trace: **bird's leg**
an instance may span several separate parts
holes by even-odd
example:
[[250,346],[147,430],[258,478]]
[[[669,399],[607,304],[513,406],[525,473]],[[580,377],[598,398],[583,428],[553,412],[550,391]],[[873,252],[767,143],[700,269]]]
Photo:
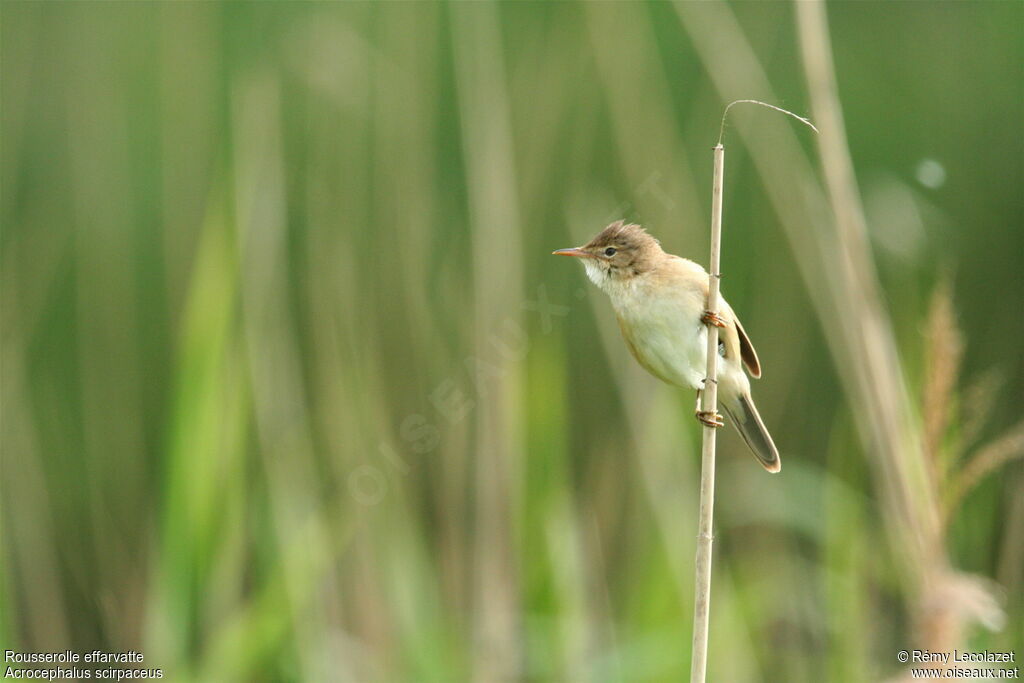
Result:
[[700,320],[706,325],[713,325],[720,328],[724,328],[727,327],[727,321],[724,319],[715,312],[709,310],[705,310]]
[[711,411],[697,411],[696,416],[698,420],[704,425],[709,427],[718,428],[724,426],[723,418],[719,413]]
[[724,422],[722,416],[715,411],[705,411],[701,409],[701,405],[702,389],[697,389],[696,394],[695,416],[697,420],[706,426],[716,428],[724,426]]

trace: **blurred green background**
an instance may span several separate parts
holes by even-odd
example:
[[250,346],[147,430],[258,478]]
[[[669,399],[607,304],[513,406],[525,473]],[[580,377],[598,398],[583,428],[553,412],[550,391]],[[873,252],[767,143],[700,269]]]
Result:
[[[681,4],[176,3],[4,2],[2,6],[2,647],[27,650],[139,649],[173,681],[677,681],[689,670],[700,436],[689,393],[658,384],[628,357],[609,306],[576,264],[549,256],[622,217],[644,224],[670,251],[706,263],[712,148],[724,103],[749,96],[810,113],[793,7],[787,3]],[[935,432],[930,442],[948,561],[1002,602],[1005,628],[987,631],[964,606],[963,646],[1024,652],[1024,475],[1022,449],[1024,250],[1024,3],[885,2],[828,5],[840,97],[880,282],[916,415]],[[768,110],[736,107],[728,125],[722,287],[758,348],[766,373],[753,392],[786,464],[780,476],[763,473],[730,428],[720,438],[709,679],[717,681],[868,681],[897,674],[896,650],[915,647],[920,589],[904,580],[872,468],[809,287],[799,230],[824,230],[799,209],[808,182],[784,155],[760,153],[786,134],[817,169],[814,134]]]

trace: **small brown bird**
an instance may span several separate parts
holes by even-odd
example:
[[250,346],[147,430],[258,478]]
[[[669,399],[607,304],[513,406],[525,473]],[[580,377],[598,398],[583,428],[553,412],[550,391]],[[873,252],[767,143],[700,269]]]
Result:
[[715,427],[723,425],[719,416],[700,411],[699,402],[706,369],[707,325],[720,326],[718,389],[720,403],[760,463],[771,473],[781,470],[780,456],[751,398],[750,384],[743,367],[756,379],[762,375],[757,355],[739,320],[723,297],[719,302],[720,310],[717,314],[705,310],[708,292],[708,274],[699,264],[663,251],[658,241],[639,226],[619,221],[611,224],[584,246],[558,250],[552,253],[581,258],[589,279],[609,295],[624,338],[632,354],[648,372],[668,383],[697,389],[698,395],[697,418],[703,423]]

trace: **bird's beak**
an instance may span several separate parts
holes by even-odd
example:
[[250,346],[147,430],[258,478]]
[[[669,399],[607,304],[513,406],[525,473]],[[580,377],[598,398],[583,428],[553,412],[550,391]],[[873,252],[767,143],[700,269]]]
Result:
[[553,255],[560,255],[571,256],[581,258],[592,258],[592,255],[577,246],[573,248],[561,249],[552,252]]

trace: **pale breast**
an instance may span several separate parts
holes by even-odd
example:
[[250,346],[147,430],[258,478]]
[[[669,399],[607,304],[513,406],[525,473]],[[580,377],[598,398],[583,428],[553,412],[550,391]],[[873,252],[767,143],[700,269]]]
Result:
[[698,289],[684,286],[664,287],[665,283],[652,283],[648,281],[639,281],[610,294],[624,338],[633,355],[646,370],[663,380],[676,385],[697,388],[704,375],[706,354],[706,329],[699,319],[704,306],[703,296]]

